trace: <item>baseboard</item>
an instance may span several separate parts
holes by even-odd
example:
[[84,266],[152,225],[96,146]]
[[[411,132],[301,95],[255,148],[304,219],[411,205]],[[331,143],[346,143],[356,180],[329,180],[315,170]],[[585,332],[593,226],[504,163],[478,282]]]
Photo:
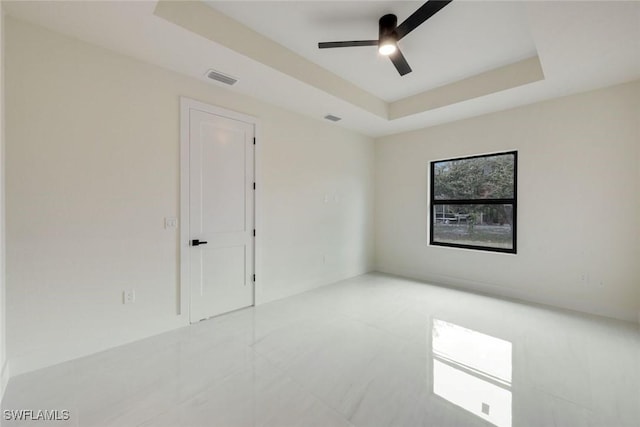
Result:
[[0,373],[0,402],[2,402],[9,379],[10,375],[9,366],[8,361],[5,361],[5,362]]
[[255,305],[257,306],[286,298],[313,290],[317,288],[346,280],[376,271],[367,266],[363,269],[357,269],[349,271],[345,271],[338,273],[310,279],[299,284],[296,289],[266,297],[262,293],[259,299],[256,297]]
[[463,291],[520,302],[545,306],[553,308],[567,310],[640,324],[640,314],[636,310],[589,304],[579,301],[569,301],[553,298],[547,298],[526,290],[510,288],[503,286],[443,275],[428,275],[420,274],[410,275],[404,272],[378,268],[376,272],[393,276]]
[[12,356],[10,360],[11,364],[11,376],[14,377],[30,372],[82,358],[118,347],[126,345],[160,335],[189,325],[183,317],[176,316],[175,322],[170,322],[163,324],[161,328],[144,330],[134,334],[133,333],[125,337],[120,336],[118,339],[108,339],[109,337],[94,335],[88,335],[84,340],[77,340],[67,345],[54,347],[50,346],[37,348],[27,353]]

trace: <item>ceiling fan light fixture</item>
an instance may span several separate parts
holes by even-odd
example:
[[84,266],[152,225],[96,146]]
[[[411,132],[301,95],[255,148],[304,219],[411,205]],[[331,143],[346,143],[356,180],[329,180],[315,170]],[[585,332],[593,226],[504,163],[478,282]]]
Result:
[[392,54],[397,51],[397,46],[394,40],[389,39],[380,43],[379,48],[379,52],[381,55],[388,56]]

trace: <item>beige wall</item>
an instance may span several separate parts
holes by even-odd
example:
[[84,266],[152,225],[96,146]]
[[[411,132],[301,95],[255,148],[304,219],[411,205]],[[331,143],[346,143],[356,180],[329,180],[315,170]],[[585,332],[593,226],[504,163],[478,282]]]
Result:
[[[184,96],[257,117],[261,123],[258,177],[258,249],[263,256],[257,270],[259,303],[279,298],[371,270],[373,255],[373,140],[327,123],[313,120],[203,82],[197,81],[19,21],[6,19],[7,142],[7,236],[8,346],[13,374],[59,362],[187,324],[187,316],[176,316],[178,281],[177,231],[164,229],[164,218],[179,213],[179,96]],[[136,288],[136,304],[122,305],[122,290]]]
[[[376,267],[380,271],[502,296],[512,297],[631,320],[640,320],[640,81],[417,131],[381,138],[376,143]],[[427,246],[427,191],[429,162],[432,160],[512,149],[518,150],[518,255],[512,255]]]
[[4,14],[2,8],[2,3],[0,0],[0,400],[2,399],[9,377],[9,371],[6,354],[6,310],[5,263],[5,207],[4,200],[5,186],[4,171],[5,145],[4,126],[5,122],[4,115]]

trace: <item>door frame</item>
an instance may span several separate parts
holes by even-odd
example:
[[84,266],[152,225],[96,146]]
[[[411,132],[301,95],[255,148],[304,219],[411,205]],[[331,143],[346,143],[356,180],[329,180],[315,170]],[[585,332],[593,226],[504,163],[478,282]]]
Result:
[[[189,120],[190,110],[197,110],[226,118],[251,124],[254,128],[254,136],[256,141],[260,141],[260,121],[255,117],[247,115],[208,104],[186,97],[180,97],[180,201],[178,254],[179,252],[179,287],[177,309],[179,316],[184,318],[190,324],[190,294],[191,290],[190,275],[190,229],[189,225],[190,211],[190,199],[189,195],[190,183],[190,171]],[[256,280],[252,284],[252,306],[257,304],[257,293],[259,254],[257,242],[259,234],[256,230],[256,235],[253,239],[253,272],[256,276]],[[254,200],[253,207],[253,213],[254,229],[258,230],[258,212],[259,190],[260,186],[256,183],[256,188],[253,193]],[[258,183],[260,143],[255,143],[254,148],[254,163],[253,168],[254,182]]]

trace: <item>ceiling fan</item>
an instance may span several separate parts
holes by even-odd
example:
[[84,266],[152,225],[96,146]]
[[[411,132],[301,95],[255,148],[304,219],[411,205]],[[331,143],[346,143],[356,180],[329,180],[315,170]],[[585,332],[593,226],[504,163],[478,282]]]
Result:
[[389,57],[391,61],[401,76],[410,73],[412,70],[402,53],[397,46],[397,42],[419,26],[451,2],[453,0],[430,0],[425,3],[403,22],[397,26],[397,16],[393,14],[389,14],[382,16],[379,20],[379,36],[378,40],[367,40],[322,42],[318,43],[319,49],[364,46],[378,46],[379,53]]

